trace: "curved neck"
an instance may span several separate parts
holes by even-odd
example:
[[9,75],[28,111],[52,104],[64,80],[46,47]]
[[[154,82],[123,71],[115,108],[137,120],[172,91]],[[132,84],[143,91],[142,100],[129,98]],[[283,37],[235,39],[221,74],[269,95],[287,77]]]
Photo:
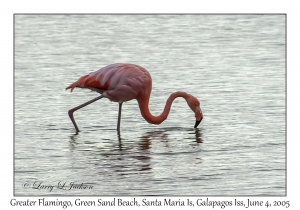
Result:
[[150,112],[149,108],[149,104],[150,94],[145,96],[145,95],[138,98],[137,99],[141,113],[144,119],[149,123],[155,124],[159,124],[163,122],[167,118],[170,111],[171,106],[174,99],[178,97],[182,97],[185,98],[186,101],[190,96],[188,93],[179,91],[171,94],[167,100],[163,112],[158,116],[153,116]]

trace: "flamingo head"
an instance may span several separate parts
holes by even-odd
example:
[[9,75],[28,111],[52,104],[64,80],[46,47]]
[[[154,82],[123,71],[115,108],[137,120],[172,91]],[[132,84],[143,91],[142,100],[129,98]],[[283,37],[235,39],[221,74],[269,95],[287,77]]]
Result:
[[190,96],[187,100],[187,102],[192,111],[196,114],[195,115],[196,120],[194,128],[197,128],[198,124],[199,125],[203,118],[203,115],[200,107],[200,103],[198,99],[195,97],[191,95]]

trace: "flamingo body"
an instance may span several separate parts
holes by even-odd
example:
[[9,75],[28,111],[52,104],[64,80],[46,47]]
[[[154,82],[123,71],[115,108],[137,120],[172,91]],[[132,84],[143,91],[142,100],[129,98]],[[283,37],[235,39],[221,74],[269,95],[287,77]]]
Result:
[[91,103],[104,97],[119,103],[119,113],[117,130],[119,131],[120,127],[121,109],[122,103],[134,99],[138,101],[141,113],[147,122],[154,124],[159,124],[166,119],[169,113],[172,102],[177,97],[184,97],[190,108],[195,112],[196,122],[195,127],[197,127],[203,117],[199,100],[195,97],[184,92],[179,91],[171,94],[166,103],[166,105],[162,114],[158,116],[153,116],[149,110],[149,100],[152,88],[152,81],[151,76],[147,70],[140,66],[134,64],[116,63],[104,67],[96,71],[81,77],[75,82],[68,86],[66,89],[71,89],[71,93],[75,87],[86,88],[101,94],[102,95],[92,100],[70,110],[69,115],[74,125],[77,132],[79,131],[73,116],[73,112]]
[[146,95],[150,95],[152,87],[152,82],[151,77],[148,71],[141,67],[137,65],[131,64],[125,64],[118,63],[109,65],[87,75],[83,76],[71,85],[66,88],[69,89],[70,87],[72,92],[75,87],[87,88],[100,93],[105,97],[115,102],[122,103],[136,98],[142,94]]

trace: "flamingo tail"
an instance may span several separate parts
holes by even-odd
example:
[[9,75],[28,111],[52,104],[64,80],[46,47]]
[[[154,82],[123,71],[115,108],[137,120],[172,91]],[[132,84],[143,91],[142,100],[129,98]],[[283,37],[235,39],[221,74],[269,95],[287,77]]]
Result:
[[93,90],[94,89],[98,89],[102,88],[100,84],[99,80],[96,80],[95,77],[93,77],[89,75],[85,75],[78,79],[78,80],[67,87],[66,90],[71,89],[70,91],[72,92],[74,88],[78,87],[81,88],[88,88]]

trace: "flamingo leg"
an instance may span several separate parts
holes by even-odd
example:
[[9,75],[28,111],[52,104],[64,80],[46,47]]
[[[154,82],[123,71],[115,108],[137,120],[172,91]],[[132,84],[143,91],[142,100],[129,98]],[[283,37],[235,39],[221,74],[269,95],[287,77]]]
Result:
[[79,131],[78,127],[74,119],[73,113],[77,110],[88,105],[89,104],[90,104],[104,97],[105,96],[101,95],[89,101],[78,106],[74,108],[69,110],[68,113],[71,120],[76,130],[76,133],[80,132]]
[[121,113],[122,103],[119,103],[119,107],[118,118],[117,131],[120,131],[120,125],[121,117]]

